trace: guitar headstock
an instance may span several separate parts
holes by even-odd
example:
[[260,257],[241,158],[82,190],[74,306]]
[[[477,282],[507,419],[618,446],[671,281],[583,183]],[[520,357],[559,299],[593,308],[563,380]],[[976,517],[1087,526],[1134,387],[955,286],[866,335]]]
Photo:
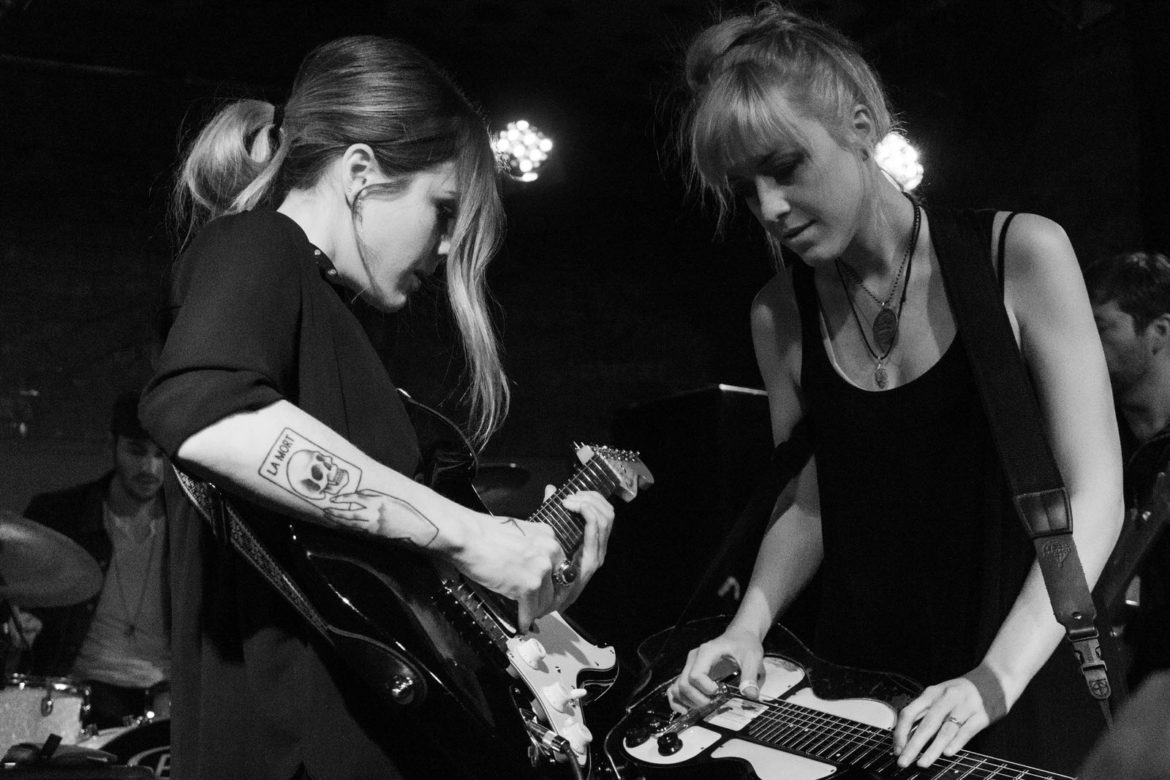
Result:
[[583,465],[595,459],[608,470],[617,482],[614,491],[624,501],[628,502],[635,498],[639,490],[648,487],[654,483],[654,479],[650,471],[641,460],[638,452],[630,450],[623,450],[601,445],[575,444],[577,458]]

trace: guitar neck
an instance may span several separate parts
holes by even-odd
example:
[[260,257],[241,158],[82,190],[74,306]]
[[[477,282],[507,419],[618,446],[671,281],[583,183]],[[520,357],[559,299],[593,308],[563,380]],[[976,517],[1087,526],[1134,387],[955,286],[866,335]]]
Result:
[[[612,496],[621,481],[600,457],[592,457],[578,467],[568,481],[547,498],[527,520],[547,524],[552,530],[567,559],[572,559],[583,540],[585,520],[564,507],[562,502],[567,497],[581,491],[595,491],[607,497]],[[442,578],[447,591],[465,610],[498,649],[505,651],[509,639],[518,633],[515,604],[478,587],[462,576],[452,571]]]
[[744,736],[758,742],[827,762],[847,765],[863,769],[878,777],[917,778],[939,780],[1075,780],[1068,776],[1045,771],[968,751],[961,751],[952,757],[941,756],[929,769],[904,769],[898,766],[892,753],[892,736],[891,731],[781,700],[770,702],[766,712],[755,718],[744,731]]
[[585,522],[580,516],[566,509],[562,502],[567,497],[581,491],[595,491],[606,497],[612,495],[618,484],[618,478],[595,457],[591,459],[577,469],[574,474],[529,517],[530,521],[545,523],[550,526],[566,557],[571,559],[579,548],[583,538]]

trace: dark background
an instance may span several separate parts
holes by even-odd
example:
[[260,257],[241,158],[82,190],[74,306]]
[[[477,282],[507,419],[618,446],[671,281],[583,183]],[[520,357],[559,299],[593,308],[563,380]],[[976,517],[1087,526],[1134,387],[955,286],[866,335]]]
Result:
[[[111,399],[148,376],[151,314],[173,247],[164,227],[164,204],[183,128],[199,122],[221,100],[246,95],[283,100],[296,64],[312,45],[342,34],[368,32],[403,36],[423,47],[450,70],[496,126],[525,116],[557,142],[547,176],[506,194],[511,230],[492,277],[515,395],[512,417],[484,454],[489,461],[518,461],[536,474],[528,489],[559,468],[572,440],[618,441],[661,453],[658,486],[675,501],[697,500],[712,517],[726,515],[746,496],[731,472],[750,476],[769,437],[760,404],[737,405],[729,424],[715,404],[675,404],[714,384],[759,387],[747,326],[750,297],[771,272],[763,241],[742,217],[719,239],[711,215],[684,198],[683,180],[668,155],[676,66],[684,42],[716,12],[750,9],[752,2],[692,0],[363,0],[352,2],[287,0],[0,0],[0,507],[20,511],[31,493],[92,477],[108,466],[105,433]],[[1123,249],[1170,249],[1167,220],[1170,95],[1164,57],[1170,37],[1170,3],[1155,0],[808,0],[791,5],[836,23],[858,40],[878,69],[927,169],[920,192],[929,203],[992,206],[1040,212],[1064,224],[1082,261]],[[367,318],[401,386],[457,415],[459,366],[441,346],[446,326],[432,322],[433,301],[422,299],[398,316]],[[749,448],[713,436],[731,424],[752,432]],[[630,443],[633,431],[655,440]]]

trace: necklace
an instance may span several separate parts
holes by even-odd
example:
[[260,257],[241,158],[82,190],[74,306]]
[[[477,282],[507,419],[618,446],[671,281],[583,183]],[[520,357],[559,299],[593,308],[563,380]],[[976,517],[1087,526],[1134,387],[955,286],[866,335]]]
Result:
[[143,581],[139,593],[136,607],[133,616],[131,616],[123,585],[122,566],[116,557],[113,566],[115,570],[114,575],[117,580],[117,587],[119,598],[128,624],[123,633],[127,638],[132,638],[136,635],[138,622],[141,616],[147,591],[150,584],[150,575],[157,545],[157,538],[159,534],[156,532],[151,535],[150,544],[150,551],[143,577]]
[[[887,355],[896,341],[902,305],[905,299],[905,287],[903,287],[903,294],[897,313],[889,306],[897,290],[904,271],[908,266],[916,246],[920,227],[920,207],[911,199],[913,210],[913,225],[910,239],[888,294],[884,300],[880,299],[866,286],[858,273],[850,265],[837,260],[838,271],[840,276],[842,269],[849,274],[855,285],[859,287],[880,307],[871,324],[871,332],[876,348]],[[851,296],[849,304],[853,305]]]
[[[914,220],[909,244],[889,295],[884,302],[880,301],[866,287],[853,269],[839,260],[835,262],[838,276],[867,351],[875,361],[874,380],[879,389],[885,389],[888,384],[888,374],[884,365],[897,340],[900,319],[906,299],[910,278],[910,268],[918,239],[920,224],[920,209],[917,203],[911,199],[914,211]],[[870,345],[844,275],[845,270],[849,271],[855,282],[859,286],[882,307],[871,325],[876,349]],[[896,312],[888,306],[897,288],[903,269],[907,272],[898,307]],[[877,348],[883,351],[879,356]]]

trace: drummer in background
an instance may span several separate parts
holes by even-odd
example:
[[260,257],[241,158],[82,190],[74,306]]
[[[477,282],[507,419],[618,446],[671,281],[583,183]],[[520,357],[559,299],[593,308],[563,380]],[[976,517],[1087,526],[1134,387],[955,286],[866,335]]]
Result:
[[141,427],[137,415],[138,392],[126,392],[116,399],[112,412],[113,469],[98,480],[56,492],[34,496],[23,515],[66,535],[93,556],[103,572],[103,587],[91,600],[66,607],[28,609],[43,623],[38,637],[32,644],[28,669],[33,676],[70,677],[91,687],[89,721],[99,728],[123,725],[127,717],[169,717],[170,644],[169,639],[169,599],[165,507],[161,491],[166,458]]

